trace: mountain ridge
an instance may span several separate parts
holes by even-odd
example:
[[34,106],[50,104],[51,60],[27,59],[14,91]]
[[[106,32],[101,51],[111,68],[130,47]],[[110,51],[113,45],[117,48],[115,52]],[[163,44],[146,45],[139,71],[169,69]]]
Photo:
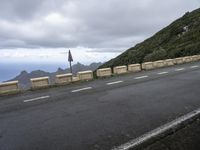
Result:
[[[21,73],[12,79],[7,81],[11,81],[18,80],[20,84],[20,86],[21,88],[26,89],[30,87],[31,86],[30,79],[33,78],[48,76],[50,77],[51,84],[52,82],[53,84],[55,80],[55,76],[58,74],[61,74],[70,73],[70,68],[65,69],[59,68],[58,68],[56,72],[48,72],[41,70],[35,70],[29,73],[25,70],[21,71]],[[101,65],[103,64],[101,62],[97,63],[92,63],[89,65],[84,65],[78,62],[78,63],[73,65],[72,67],[73,69],[73,74],[75,74],[80,71],[90,70],[94,71],[95,70]]]
[[125,65],[137,63],[141,63],[149,61],[155,61],[157,60],[173,58],[187,56],[198,54],[200,54],[200,9],[193,10],[195,11],[185,13],[182,17],[176,20],[169,25],[158,32],[151,37],[138,44],[137,44],[133,47],[130,48],[115,58],[110,60],[99,67],[99,68],[119,66],[121,65]]

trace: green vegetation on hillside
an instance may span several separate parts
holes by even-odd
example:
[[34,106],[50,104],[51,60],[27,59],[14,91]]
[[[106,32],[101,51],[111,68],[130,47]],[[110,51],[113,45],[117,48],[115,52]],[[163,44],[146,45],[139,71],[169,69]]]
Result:
[[141,43],[136,45],[136,46],[129,49],[117,57],[113,59],[112,59],[101,66],[100,68],[106,67],[110,67],[122,65],[126,65],[136,63],[140,63],[150,61],[154,61],[164,59],[173,58],[198,54],[200,54],[200,9],[198,9],[190,13],[188,11],[184,16],[174,22],[167,27],[163,29],[150,38]]

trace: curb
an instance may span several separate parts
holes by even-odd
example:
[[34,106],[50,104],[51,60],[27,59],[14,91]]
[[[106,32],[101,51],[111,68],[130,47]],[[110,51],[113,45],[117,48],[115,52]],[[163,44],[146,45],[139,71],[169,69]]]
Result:
[[176,119],[173,121],[166,124],[151,131],[137,138],[130,141],[129,142],[122,145],[118,147],[113,148],[112,150],[138,150],[148,146],[148,145],[152,144],[157,141],[164,138],[169,135],[174,133],[184,127],[193,122],[200,117],[200,108],[187,114],[181,117]]

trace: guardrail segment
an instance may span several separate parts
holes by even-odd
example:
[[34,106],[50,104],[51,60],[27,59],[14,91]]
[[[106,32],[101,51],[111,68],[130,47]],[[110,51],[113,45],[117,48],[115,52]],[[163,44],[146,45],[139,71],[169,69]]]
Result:
[[166,59],[165,61],[164,59],[165,66],[173,66],[174,64],[174,63],[173,59]]
[[19,88],[19,82],[17,81],[10,81],[12,82],[8,82],[0,83],[0,94],[7,94],[15,92],[19,92],[20,91]]
[[184,64],[185,63],[193,62],[192,61],[192,57],[188,56],[187,57],[183,57]]
[[165,67],[165,65],[164,60],[161,60],[153,62],[154,69],[155,68],[160,68]]
[[183,64],[184,63],[183,58],[184,57],[179,57],[181,58],[175,58],[176,65],[177,64]]
[[137,72],[141,71],[141,65],[139,64],[132,64],[128,65],[128,71],[131,72]]
[[41,77],[39,78],[34,78],[30,79],[31,83],[31,87],[32,89],[43,88],[48,87],[50,85],[49,78],[50,77]]
[[98,69],[97,72],[97,77],[107,77],[112,75],[112,69],[110,68],[105,68],[101,69]]
[[142,69],[145,70],[149,70],[154,69],[154,67],[153,62],[144,62],[146,63],[142,63]]
[[56,80],[56,84],[68,84],[72,82],[73,77],[71,76],[73,76],[72,73],[67,73],[69,74],[62,74],[56,75],[56,79],[54,80]]
[[123,65],[125,66],[117,66],[113,68],[113,70],[114,74],[122,74],[127,73],[127,66]]
[[[162,60],[151,62],[145,62],[141,64],[131,64],[127,66],[126,65],[122,66],[115,66],[113,69],[113,73],[112,72],[112,68],[106,68],[98,69],[96,72],[97,77],[107,77],[112,76],[112,74],[123,74],[128,72],[132,72],[132,73],[141,71],[142,70],[149,70],[157,68],[160,68],[177,64],[189,63],[190,62],[200,61],[200,55],[194,55],[192,56],[188,56],[171,59]],[[65,74],[56,75],[55,79],[55,83],[58,85],[63,84],[67,84],[72,82],[83,81],[91,80],[94,78],[93,73],[93,71],[89,70],[87,71],[82,71],[77,73],[77,76],[73,76],[71,73]],[[10,82],[0,83],[0,95],[3,93],[8,93],[20,91],[19,86],[19,82],[17,81],[14,81]],[[50,86],[50,82],[49,77],[42,77],[38,78],[34,78],[30,79],[31,84],[31,88],[34,89],[48,87]]]
[[78,72],[77,77],[81,80],[92,80],[93,78],[93,71],[89,70],[87,71]]
[[194,55],[193,57],[192,55],[192,61],[198,61],[199,60],[199,56],[198,55]]

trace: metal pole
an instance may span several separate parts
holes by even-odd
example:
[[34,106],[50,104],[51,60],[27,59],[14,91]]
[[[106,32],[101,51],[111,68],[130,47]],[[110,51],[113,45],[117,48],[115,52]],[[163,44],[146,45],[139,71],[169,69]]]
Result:
[[68,56],[68,60],[70,64],[70,71],[72,74],[72,67],[71,63],[73,60],[72,55],[69,49]]
[[71,61],[69,61],[70,65],[70,71],[72,74],[72,70]]

